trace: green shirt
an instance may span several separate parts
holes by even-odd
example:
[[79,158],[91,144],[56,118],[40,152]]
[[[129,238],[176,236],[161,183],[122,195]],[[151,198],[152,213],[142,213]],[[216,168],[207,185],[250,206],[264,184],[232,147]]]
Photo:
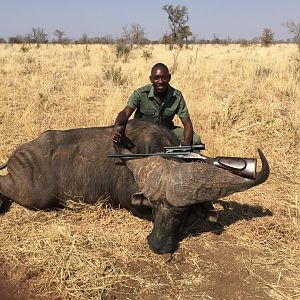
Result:
[[189,113],[184,99],[180,91],[170,86],[168,88],[167,93],[162,104],[159,100],[154,94],[154,89],[151,83],[134,91],[128,100],[127,105],[128,106],[136,110],[134,118],[139,119],[147,120],[156,123],[164,125],[169,128],[174,127],[173,119],[175,115],[178,115],[183,121],[189,117]]

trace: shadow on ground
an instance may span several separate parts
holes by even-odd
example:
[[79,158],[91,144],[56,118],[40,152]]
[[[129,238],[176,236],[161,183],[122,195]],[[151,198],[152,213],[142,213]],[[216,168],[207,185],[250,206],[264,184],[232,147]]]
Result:
[[242,204],[235,201],[229,201],[217,200],[214,204],[223,208],[217,211],[218,217],[218,222],[212,222],[204,218],[195,219],[195,216],[192,217],[196,220],[188,222],[186,227],[182,229],[181,240],[189,236],[196,236],[202,233],[211,232],[217,234],[222,234],[225,228],[241,220],[250,220],[254,218],[266,217],[267,216],[272,216],[272,212],[269,210],[261,206],[245,204]]

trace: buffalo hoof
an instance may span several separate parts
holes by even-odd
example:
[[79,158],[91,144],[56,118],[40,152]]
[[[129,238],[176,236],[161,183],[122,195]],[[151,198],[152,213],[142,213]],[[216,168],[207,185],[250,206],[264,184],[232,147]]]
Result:
[[214,211],[208,211],[206,216],[206,220],[213,223],[218,223],[219,216],[218,212]]
[[9,209],[12,203],[12,202],[1,195],[0,196],[0,214],[3,213],[7,212]]
[[151,207],[151,202],[146,198],[142,192],[137,192],[132,195],[131,200],[132,205],[137,206],[146,206]]
[[218,221],[218,214],[214,209],[214,205],[210,202],[203,202],[205,203],[201,203],[193,205],[189,214],[187,217],[185,227],[190,227],[196,224],[200,221],[207,221],[215,223],[219,222]]

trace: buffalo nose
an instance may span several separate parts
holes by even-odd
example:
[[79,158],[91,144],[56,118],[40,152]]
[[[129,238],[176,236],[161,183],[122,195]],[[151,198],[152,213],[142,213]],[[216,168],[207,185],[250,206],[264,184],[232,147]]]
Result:
[[179,244],[177,241],[175,242],[170,241],[170,239],[162,239],[163,242],[156,240],[151,233],[147,237],[148,244],[150,249],[154,252],[158,254],[171,253],[175,252],[177,249]]

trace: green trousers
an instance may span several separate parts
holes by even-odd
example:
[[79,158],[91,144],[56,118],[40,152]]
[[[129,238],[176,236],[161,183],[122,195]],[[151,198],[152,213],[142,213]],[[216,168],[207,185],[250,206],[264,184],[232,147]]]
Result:
[[[180,127],[176,126],[170,129],[173,131],[173,132],[177,137],[182,144],[184,141],[184,129]],[[192,144],[200,144],[201,142],[200,136],[197,133],[193,132],[193,135]]]

